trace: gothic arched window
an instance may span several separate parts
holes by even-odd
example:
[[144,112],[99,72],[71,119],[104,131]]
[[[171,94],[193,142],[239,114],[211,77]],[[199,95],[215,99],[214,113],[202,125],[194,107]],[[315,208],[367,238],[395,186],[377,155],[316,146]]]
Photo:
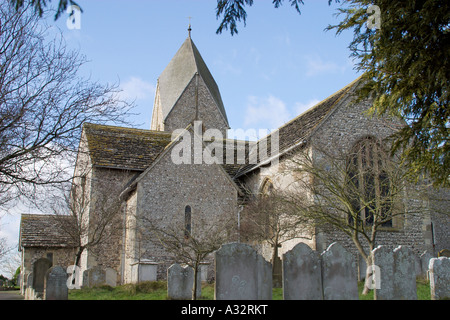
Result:
[[354,215],[349,216],[349,223],[353,224],[356,218],[365,225],[371,225],[376,221],[386,227],[392,227],[392,219],[391,215],[392,203],[390,197],[390,180],[386,170],[387,162],[387,156],[380,144],[374,137],[366,137],[355,144],[349,157],[347,173],[348,177],[347,185]]
[[191,216],[192,210],[190,206],[189,205],[185,207],[185,221],[184,226],[185,224],[185,230],[184,232],[185,238],[189,238],[191,234]]
[[270,178],[265,178],[260,188],[260,192],[261,196],[267,196],[271,194],[273,190],[274,186],[273,183]]

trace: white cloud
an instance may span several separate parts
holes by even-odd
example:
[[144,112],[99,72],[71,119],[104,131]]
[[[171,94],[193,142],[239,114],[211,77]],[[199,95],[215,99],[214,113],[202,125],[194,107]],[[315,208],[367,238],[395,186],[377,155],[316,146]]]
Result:
[[332,61],[324,61],[320,56],[316,55],[314,56],[307,56],[306,58],[307,68],[306,75],[308,76],[312,76],[320,74],[329,73],[334,73],[341,72],[341,73],[345,71],[346,67],[345,65],[341,66],[340,66],[336,63]]
[[244,125],[248,127],[251,126],[259,128],[275,129],[279,127],[290,119],[290,113],[285,104],[282,100],[276,97],[270,95],[264,98],[253,96],[248,97],[246,112],[244,120]]
[[125,100],[134,100],[147,99],[153,97],[156,90],[155,86],[151,83],[145,81],[140,78],[136,77],[131,77],[129,80],[121,85],[122,92],[120,93],[120,97]]

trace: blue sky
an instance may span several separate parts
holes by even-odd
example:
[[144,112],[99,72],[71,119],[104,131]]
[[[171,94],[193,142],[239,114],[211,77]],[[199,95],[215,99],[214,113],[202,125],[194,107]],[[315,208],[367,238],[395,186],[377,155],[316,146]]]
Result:
[[248,15],[247,26],[240,25],[238,35],[232,36],[228,33],[215,34],[220,22],[215,16],[216,0],[136,0],[132,1],[118,0],[78,0],[84,11],[81,18],[81,30],[68,30],[65,15],[55,23],[63,32],[69,46],[79,49],[90,61],[82,70],[94,80],[113,83],[119,81],[125,98],[136,99],[138,117],[133,118],[137,127],[149,128],[156,84],[157,79],[188,35],[188,16],[192,17],[192,37],[219,86],[231,127],[236,128],[274,129],[294,117],[316,102],[325,98],[357,78],[347,47],[352,35],[348,33],[337,37],[333,31],[325,32],[325,27],[338,21],[333,15],[337,10],[338,4],[328,5],[328,0],[306,0],[300,16],[288,3],[276,10],[269,0],[257,0],[247,11]]
[[[306,0],[300,16],[287,2],[280,8],[274,9],[271,0],[259,0],[247,9],[248,16],[246,28],[241,24],[237,35],[232,36],[227,32],[217,35],[216,31],[220,22],[215,16],[216,0],[77,0],[83,10],[79,30],[68,30],[66,23],[68,15],[63,15],[57,22],[49,18],[49,23],[62,31],[69,47],[79,50],[89,61],[81,70],[82,75],[103,83],[120,83],[123,98],[135,100],[137,108],[133,111],[140,114],[131,119],[136,127],[149,129],[157,79],[187,37],[188,17],[192,17],[192,38],[219,86],[230,124],[233,129],[275,129],[359,77],[349,56],[348,46],[353,34],[345,33],[337,37],[333,31],[323,31],[330,24],[336,24],[339,20],[332,15],[337,12],[338,4],[328,5],[328,0]],[[18,243],[20,214],[2,217],[0,228],[0,237],[6,237],[12,246]],[[20,212],[33,213],[32,209],[20,208]]]

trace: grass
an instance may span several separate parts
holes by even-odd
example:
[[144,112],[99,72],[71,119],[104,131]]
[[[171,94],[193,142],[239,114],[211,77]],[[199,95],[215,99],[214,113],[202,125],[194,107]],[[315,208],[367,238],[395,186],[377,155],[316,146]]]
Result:
[[[69,300],[167,300],[167,285],[166,281],[153,281],[151,282],[144,282],[137,284],[128,284],[115,287],[115,288],[105,285],[92,288],[84,288],[80,290],[69,290]],[[429,283],[424,280],[417,280],[417,290],[418,300],[430,300],[431,298]],[[199,300],[214,300],[214,284],[202,284],[202,294]],[[361,294],[364,283],[360,282],[358,285],[360,300],[373,300],[374,296],[372,290],[366,295]],[[283,298],[282,288],[273,288],[273,300],[282,300]]]

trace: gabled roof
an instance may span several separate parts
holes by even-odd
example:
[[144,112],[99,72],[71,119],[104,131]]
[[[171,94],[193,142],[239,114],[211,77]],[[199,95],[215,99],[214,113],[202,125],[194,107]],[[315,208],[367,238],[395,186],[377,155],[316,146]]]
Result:
[[228,121],[224,106],[219,89],[200,53],[190,37],[188,37],[159,77],[158,82],[158,87],[160,98],[163,119],[165,119],[171,111],[175,104],[197,72],[203,80],[210,92],[218,108],[228,125]]
[[[193,139],[203,139],[195,131],[191,122],[177,137],[176,137],[170,142],[151,164],[151,165],[146,168],[144,172],[137,177],[133,178],[123,191],[120,196],[124,198],[133,190],[135,190],[137,185],[153,168],[179,141],[183,137],[185,133],[193,134]],[[222,144],[223,158],[219,160],[221,164],[216,164],[219,169],[236,189],[239,194],[244,194],[242,187],[233,179],[241,166],[242,165],[236,165],[236,161],[230,164],[226,164],[226,158],[227,148],[232,149],[234,161],[236,158],[236,148],[243,142],[235,140],[229,140],[229,142],[234,142],[227,144],[225,140],[219,142]],[[202,152],[203,154],[203,148],[207,148],[208,142],[202,140]]]
[[[70,248],[75,246],[70,236],[57,227],[56,219],[63,219],[67,217],[58,216],[57,218],[53,215],[29,214],[21,214],[19,244],[19,250],[23,247],[65,247]],[[69,215],[67,218],[70,219]]]
[[[324,121],[328,117],[338,104],[338,102],[353,94],[352,92],[359,83],[361,76],[347,86],[336,92],[327,98],[285,124],[275,131],[278,135],[279,143],[278,154],[271,154],[271,138],[274,133],[272,133],[258,141],[254,149],[250,150],[250,154],[253,152],[257,152],[262,140],[266,139],[268,158],[280,156],[295,147],[303,144],[311,135]],[[238,177],[243,175],[257,168],[263,162],[258,153],[258,164],[249,164],[241,167],[239,171],[236,175]]]
[[120,127],[85,123],[83,129],[87,140],[89,152],[93,165],[97,167],[114,168],[118,169],[142,171],[146,169],[156,158],[160,153],[171,141],[171,133],[166,132]]

